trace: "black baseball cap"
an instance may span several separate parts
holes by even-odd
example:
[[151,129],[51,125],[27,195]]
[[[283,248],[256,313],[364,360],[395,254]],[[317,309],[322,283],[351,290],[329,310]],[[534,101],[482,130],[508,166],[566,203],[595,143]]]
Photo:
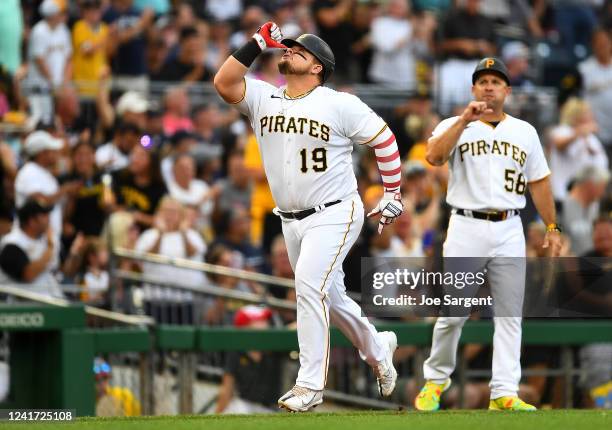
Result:
[[495,73],[501,76],[509,86],[510,84],[507,68],[503,61],[496,57],[485,57],[479,61],[473,73],[472,78],[472,84],[476,84],[475,83],[479,75],[486,72],[489,73]]
[[54,207],[47,205],[43,202],[39,200],[35,199],[28,199],[17,211],[17,215],[20,223],[22,224],[31,218],[39,214],[45,213],[49,213]]

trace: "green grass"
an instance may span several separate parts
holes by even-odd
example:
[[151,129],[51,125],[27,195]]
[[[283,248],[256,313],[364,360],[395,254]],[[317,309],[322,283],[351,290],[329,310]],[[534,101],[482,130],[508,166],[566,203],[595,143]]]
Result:
[[269,430],[316,430],[339,429],[362,430],[427,430],[431,429],[442,430],[554,430],[575,429],[595,430],[612,428],[612,411],[560,410],[546,411],[515,413],[479,411],[445,411],[433,413],[401,412],[310,413],[306,414],[294,414],[282,413],[271,415],[192,416],[123,418],[82,418],[73,422],[33,423],[14,423],[0,422],[0,429],[16,429],[49,430],[53,429],[118,430],[223,430],[231,429],[246,430],[262,429]]

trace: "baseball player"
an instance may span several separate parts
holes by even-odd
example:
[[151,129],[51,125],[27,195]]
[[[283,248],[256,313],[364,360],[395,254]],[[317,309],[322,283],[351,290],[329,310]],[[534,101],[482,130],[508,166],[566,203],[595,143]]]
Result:
[[[450,172],[446,202],[453,207],[443,251],[444,257],[484,257],[496,314],[502,316],[494,318],[495,326],[490,405],[491,410],[536,410],[533,406],[525,403],[516,395],[521,374],[520,360],[521,338],[521,312],[524,293],[525,267],[524,260],[498,257],[526,257],[525,240],[519,210],[525,206],[525,194],[528,188],[540,216],[547,225],[544,248],[549,248],[553,256],[560,255],[560,229],[556,222],[556,216],[549,178],[550,173],[536,130],[528,123],[504,113],[504,101],[511,91],[506,66],[498,58],[485,58],[479,62],[472,76],[472,93],[475,101],[470,102],[461,115],[445,119],[435,128],[427,146],[427,160],[434,165],[441,165],[448,161]],[[450,376],[455,367],[457,347],[463,325],[467,317],[439,317],[434,328],[431,354],[424,364],[424,376],[427,382],[415,400],[416,409],[429,411],[439,409],[440,396],[450,385]]]
[[[280,216],[289,256],[295,275],[297,302],[297,325],[300,354],[300,367],[295,386],[278,400],[279,406],[293,412],[308,410],[322,402],[322,391],[326,383],[329,355],[329,324],[334,322],[358,349],[361,356],[375,370],[381,395],[388,396],[393,390],[398,376],[391,361],[397,342],[394,332],[378,332],[361,313],[359,306],[346,295],[342,263],[360,233],[364,218],[364,208],[359,196],[351,158],[353,144],[368,145],[375,151],[385,191],[382,200],[368,216],[380,215],[379,232],[401,214],[403,209],[400,197],[401,166],[395,137],[383,120],[357,97],[322,86],[334,70],[335,62],[333,53],[326,42],[313,34],[304,34],[295,39],[284,39],[275,23],[268,22],[258,29],[251,40],[226,60],[215,77],[214,84],[221,97],[248,117],[255,133],[269,184],[276,204],[275,213]],[[285,52],[278,64],[280,72],[286,77],[287,85],[279,88],[245,76],[254,59],[266,48],[283,48]]]

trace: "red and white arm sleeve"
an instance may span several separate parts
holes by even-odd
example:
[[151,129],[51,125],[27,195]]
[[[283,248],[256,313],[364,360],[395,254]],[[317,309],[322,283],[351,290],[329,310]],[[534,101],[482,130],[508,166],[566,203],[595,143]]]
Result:
[[366,144],[374,149],[379,171],[381,175],[385,192],[399,192],[401,181],[401,163],[397,143],[394,135],[387,126],[382,132],[371,141]]

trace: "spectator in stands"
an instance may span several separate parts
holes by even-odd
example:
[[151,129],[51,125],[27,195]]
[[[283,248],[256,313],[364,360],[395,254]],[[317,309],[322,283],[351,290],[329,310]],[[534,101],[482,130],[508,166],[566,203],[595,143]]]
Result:
[[167,191],[161,176],[158,156],[156,152],[148,150],[138,143],[133,148],[130,154],[130,163],[127,168],[113,172],[113,193],[117,208],[132,212],[134,220],[141,230],[152,226],[154,219],[153,215],[160,201]]
[[[256,271],[261,271],[264,260],[261,254],[261,250],[250,243],[250,218],[247,210],[245,206],[236,206],[229,210],[225,211],[221,213],[221,220],[217,222],[218,227],[217,231],[219,234],[215,242],[224,245],[233,251],[233,256],[235,260],[235,267]],[[255,289],[255,285],[251,286]]]
[[[79,141],[89,141],[92,136],[92,130],[95,118],[86,118],[83,114],[83,110],[80,103],[78,93],[73,85],[65,85],[57,90],[55,100],[55,122],[58,135],[65,139],[72,148]],[[95,112],[89,111],[88,115],[95,116]]]
[[176,56],[166,61],[157,75],[153,77],[154,80],[165,81],[181,81],[185,82],[210,81],[214,73],[206,67],[205,56],[206,52],[199,34],[196,28],[192,27],[181,28],[179,43],[179,49]]
[[53,273],[54,266],[53,261],[57,253],[56,249],[59,245],[49,224],[49,213],[52,207],[46,206],[43,202],[33,199],[29,199],[16,211],[19,222],[8,235],[4,236],[0,241],[0,280],[1,284],[21,283],[29,291],[55,297],[63,297]]
[[198,136],[201,144],[220,147],[222,144],[222,135],[221,131],[222,121],[222,116],[217,105],[214,103],[209,103],[209,104],[197,106],[194,110],[192,115],[193,117],[194,131]]
[[[294,273],[290,261],[285,241],[283,235],[279,234],[272,240],[270,254],[270,258],[271,274],[277,277],[289,279],[294,279]],[[295,288],[269,286],[267,291],[275,297],[294,302],[297,301]],[[285,326],[286,325],[291,325],[296,323],[296,313],[292,310],[283,310],[278,312]]]
[[394,230],[395,230],[395,234],[392,240],[394,244],[393,246],[396,252],[396,257],[424,257],[425,255],[423,246],[422,233],[417,225],[414,224],[414,215],[412,207],[410,203],[406,201],[405,206],[406,210],[402,214],[397,220]]
[[272,196],[268,182],[264,171],[263,164],[255,135],[251,132],[248,136],[245,150],[244,167],[248,174],[253,187],[251,195],[250,212],[252,221],[251,228],[251,237],[254,244],[261,244],[265,253],[270,249],[271,239],[281,232],[281,220],[272,211],[276,205]]
[[113,0],[110,7],[106,9],[102,19],[108,24],[110,29],[109,48],[112,58],[113,79],[115,87],[124,91],[132,90],[144,93],[148,92],[148,82],[145,57],[146,47],[146,32],[151,28],[154,18],[154,12],[146,7],[140,14],[133,6],[133,0]]
[[62,233],[62,215],[64,199],[77,193],[82,185],[80,180],[66,182],[60,186],[58,181],[54,175],[54,171],[59,157],[59,152],[64,146],[64,142],[41,130],[32,133],[25,139],[24,150],[31,159],[18,171],[15,181],[15,204],[18,209],[29,199],[34,198],[38,199],[46,205],[53,208],[50,215],[50,227],[56,245],[55,249],[56,253],[53,263],[57,266],[60,248],[60,240]]
[[118,99],[116,107],[116,114],[121,121],[136,124],[142,131],[147,127],[147,112],[149,108],[149,103],[145,97],[141,93],[134,91],[127,91]]
[[242,0],[209,0],[205,2],[204,10],[198,12],[205,16],[210,17],[215,21],[236,21],[243,13]]
[[[373,52],[370,35],[373,20],[377,17],[379,6],[372,2],[357,2],[354,7],[351,15],[352,39],[350,48],[354,61],[354,69],[351,74],[356,82],[370,82],[368,75],[372,58]],[[297,26],[298,36],[302,33]],[[285,33],[283,28],[283,35]]]
[[584,167],[593,166],[608,170],[608,158],[601,143],[595,134],[598,130],[598,126],[594,118],[589,105],[583,100],[576,98],[570,98],[562,107],[560,113],[560,124],[551,130],[550,135],[551,145],[549,158],[552,175],[552,189],[555,200],[559,203],[565,199],[571,179]]
[[165,112],[162,119],[163,123],[164,133],[169,136],[180,130],[193,131],[193,123],[189,116],[190,110],[190,102],[187,91],[184,87],[177,86],[167,89],[164,100]]
[[[215,413],[237,413],[241,414],[252,413],[271,413],[277,408],[277,393],[281,390],[280,381],[281,356],[277,352],[253,351],[232,352],[228,354],[219,392]],[[272,313],[270,309],[253,305],[243,307],[236,312],[234,319],[234,325],[239,328],[252,329],[265,329],[270,327],[270,320]]]
[[480,0],[465,0],[462,6],[450,11],[440,26],[441,34],[441,39],[439,48],[444,57],[444,61],[441,65],[437,76],[440,102],[442,114],[448,114],[455,106],[465,104],[471,100],[471,77],[478,60],[483,57],[494,55],[495,51],[495,37],[492,21],[480,13]]
[[110,365],[104,360],[100,358],[96,358],[94,362],[94,372],[96,384],[96,416],[141,416],[141,406],[139,401],[129,388],[111,384],[112,376],[112,370]]
[[312,4],[312,12],[319,32],[319,36],[329,44],[335,56],[336,62],[336,67],[333,75],[331,79],[335,82],[345,83],[349,77],[349,65],[352,64],[350,47],[352,40],[352,31],[350,23],[348,19],[353,4],[353,0],[315,0]]
[[22,64],[22,52],[23,18],[22,7],[19,0],[6,0],[0,3],[0,28],[2,28],[2,38],[0,38],[0,66],[4,67],[10,74],[14,74]]
[[580,170],[572,182],[572,187],[563,203],[563,207],[561,221],[563,226],[567,229],[567,233],[571,240],[571,249],[574,255],[579,256],[592,249],[593,244],[592,239],[592,226],[599,213],[600,207],[600,200],[603,196],[610,177],[609,171],[593,166],[588,166]]
[[[227,299],[220,296],[206,300],[204,307],[204,313],[203,318],[205,323],[211,325],[227,325],[232,324],[235,312],[243,305],[243,302],[233,299]],[[211,245],[206,255],[206,262],[210,264],[236,269],[240,268],[232,250],[223,244],[218,243]],[[214,287],[241,292],[253,292],[247,283],[234,276],[224,275],[209,273],[208,277]]]
[[534,85],[527,75],[529,68],[529,50],[523,42],[517,41],[512,41],[505,44],[502,49],[502,59],[508,70],[508,77],[510,82],[510,86],[514,88],[529,89],[534,89]]
[[599,129],[597,134],[606,149],[609,160],[612,156],[612,121],[610,121],[609,115],[612,110],[612,37],[609,30],[601,30],[594,31],[592,44],[593,56],[578,65],[582,80],[585,100],[589,103],[593,110]]
[[587,52],[587,48],[590,42],[592,33],[597,23],[597,20],[593,6],[593,2],[589,1],[565,0],[556,0],[550,2],[553,7],[556,27],[561,38],[561,42],[568,54],[575,58],[583,58]]
[[207,183],[195,177],[196,173],[196,164],[194,158],[188,154],[182,154],[174,157],[173,171],[173,175],[167,183],[169,194],[186,207],[186,216],[193,221],[193,225],[196,230],[205,233],[209,238],[213,233],[208,231],[211,227],[211,223],[210,219],[213,208],[213,202],[219,190],[218,186],[209,187]]
[[13,214],[12,214],[14,203],[14,182],[17,172],[17,163],[16,156],[10,146],[6,143],[0,140],[0,238],[11,229]]
[[102,181],[102,174],[97,168],[95,162],[95,154],[93,146],[87,142],[79,142],[72,150],[72,160],[73,172],[60,178],[60,184],[78,180],[81,184],[78,190],[66,203],[64,229],[71,229],[70,236],[80,232],[87,236],[100,236],[111,202],[106,200],[109,196]]
[[227,163],[227,177],[218,181],[220,192],[216,202],[215,212],[219,213],[227,211],[231,211],[234,207],[239,207],[246,208],[250,207],[251,197],[251,189],[250,178],[245,165],[244,153],[240,150],[236,149],[230,153]]
[[[580,366],[583,373],[579,385],[587,392],[587,407],[610,408],[610,397],[612,393],[612,343],[597,343],[582,347],[580,351]],[[610,207],[608,202],[607,212],[602,213],[594,223],[593,228],[593,249],[584,255],[586,257],[605,258],[609,260],[612,256],[612,215],[609,211]],[[609,283],[600,281],[587,290],[580,291],[580,296],[584,302],[590,304],[591,308],[595,307],[601,316],[608,319],[612,312],[612,290]],[[594,267],[586,261],[583,268],[589,271],[589,275],[596,275]],[[606,276],[602,272],[599,276]],[[609,267],[607,273],[609,279]]]
[[418,231],[424,233],[436,228],[440,217],[440,208],[442,200],[440,186],[433,170],[427,170],[425,166],[422,162],[415,160],[411,160],[403,165],[404,180],[402,191],[406,199],[414,209],[414,222]]
[[153,76],[157,76],[160,72],[165,64],[169,54],[169,47],[163,35],[159,33],[153,35],[147,44],[146,53],[146,62],[148,75]]
[[[199,233],[192,229],[189,220],[185,217],[184,208],[176,199],[166,195],[161,201],[156,212],[152,228],[144,231],[137,240],[135,247],[136,251],[163,255],[167,257],[186,259],[194,261],[202,261],[206,251],[206,245]],[[195,287],[204,285],[204,274],[200,271],[179,267],[169,264],[162,264],[143,262],[143,273],[160,282],[174,283]],[[168,298],[175,303],[193,302],[193,294],[188,291],[145,285],[145,300],[152,301],[162,301]],[[182,322],[193,321],[193,310],[191,310]]]
[[55,0],[45,0],[40,4],[39,11],[43,18],[32,28],[28,48],[28,74],[26,82],[28,90],[28,100],[30,105],[31,119],[34,124],[41,122],[45,124],[52,124],[54,112],[53,103],[53,94],[56,89],[70,80],[72,76],[72,45],[69,31],[64,22],[65,16],[63,5]]
[[417,48],[419,41],[414,38],[414,30],[411,20],[409,3],[405,0],[390,0],[386,6],[386,13],[374,19],[371,28],[370,39],[374,51],[369,73],[369,77],[373,82],[387,85],[399,90],[413,90],[416,85],[416,68],[414,52]]
[[269,20],[264,10],[259,6],[255,4],[247,7],[244,11],[241,17],[240,26],[239,30],[232,34],[229,39],[230,49],[234,50],[240,47],[250,39],[250,38],[265,21]]
[[107,58],[108,26],[101,22],[101,5],[100,0],[82,0],[79,2],[81,11],[81,19],[76,22],[72,30],[73,56],[73,78],[81,96],[87,96],[91,98],[97,94],[99,81],[105,68],[108,67]]
[[218,70],[230,53],[229,39],[230,39],[232,27],[230,23],[226,21],[212,21],[210,29],[210,35],[207,47],[206,64],[209,69],[214,71]]
[[162,159],[161,168],[162,176],[167,186],[173,178],[173,167],[176,158],[181,155],[192,154],[194,149],[198,143],[197,138],[199,136],[184,130],[180,130],[173,134],[170,140],[171,148],[167,155]]
[[112,140],[96,149],[95,158],[97,168],[103,171],[112,172],[126,168],[129,164],[129,155],[133,148],[138,145],[141,134],[141,129],[134,123],[121,121],[117,126]]
[[106,306],[108,302],[107,292],[109,287],[108,260],[108,254],[107,249],[101,241],[97,238],[92,237],[86,238],[83,233],[78,233],[71,245],[70,250],[63,263],[62,272],[65,281],[67,280],[71,283],[81,285],[84,290],[77,295],[80,300],[96,306]]

